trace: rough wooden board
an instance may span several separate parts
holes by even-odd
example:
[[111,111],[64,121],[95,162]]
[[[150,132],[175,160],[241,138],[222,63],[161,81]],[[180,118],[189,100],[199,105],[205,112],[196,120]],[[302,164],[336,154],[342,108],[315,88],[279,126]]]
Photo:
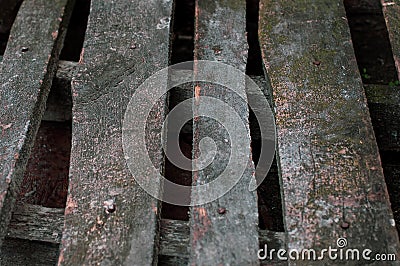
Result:
[[2,107],[0,111],[0,124],[1,128],[0,147],[0,243],[6,232],[18,188],[21,181],[29,154],[44,111],[46,99],[56,70],[58,57],[65,34],[65,29],[68,23],[74,1],[60,0],[50,2],[45,0],[27,0],[22,5],[12,29],[6,52],[0,66],[0,103]]
[[56,265],[59,252],[59,245],[57,244],[48,243],[37,241],[33,241],[11,238],[5,238],[0,259],[0,265],[5,266],[11,265],[16,266],[51,266]]
[[300,249],[307,248],[321,249],[336,245],[336,240],[340,237],[348,238],[348,248],[371,248],[374,252],[395,253],[399,257],[399,240],[393,221],[389,200],[363,89],[352,48],[349,31],[345,18],[345,12],[341,1],[322,0],[316,1],[274,1],[262,0],[260,8],[260,29],[259,34],[264,63],[272,85],[278,136],[278,151],[283,191],[285,223],[288,247]]
[[[258,220],[256,193],[248,190],[249,182],[254,173],[254,166],[250,161],[242,178],[234,188],[222,197],[210,203],[199,206],[192,207],[190,216],[191,244],[190,264],[197,265],[215,265],[219,264],[232,265],[254,265],[258,264],[257,254],[258,244],[257,224]],[[244,72],[246,63],[247,47],[245,34],[245,1],[221,1],[208,0],[204,1],[196,1],[195,44],[195,60],[211,60],[229,64]],[[203,137],[208,136],[214,140],[218,148],[218,155],[210,166],[203,170],[193,173],[193,184],[196,185],[208,182],[218,176],[226,166],[229,155],[229,148],[224,142],[224,138],[231,138],[214,122],[200,117],[194,121],[194,155],[197,156],[199,151],[199,142]],[[213,84],[199,84],[196,88],[195,96],[211,96],[221,100],[234,108],[244,122],[248,122],[248,112],[247,105],[236,95],[231,91],[226,90]],[[206,195],[192,192],[192,201],[201,199]],[[237,85],[242,87],[241,96],[246,97],[243,83]],[[227,211],[221,215],[218,208],[223,208]],[[250,143],[246,143],[247,148],[250,155]],[[235,132],[229,132],[230,136],[235,136]],[[195,160],[193,169],[197,169]],[[225,188],[217,187],[217,191]],[[203,104],[200,99],[198,106]],[[193,112],[196,116],[196,108]]]
[[71,85],[72,77],[76,71],[78,64],[79,63],[67,61],[59,61],[58,68],[56,75],[53,81],[52,87],[49,94],[46,105],[46,109],[44,114],[41,120],[50,121],[57,121],[59,122],[72,120],[72,104]]
[[[127,104],[137,87],[155,71],[168,65],[169,23],[172,1],[121,1],[93,0],[86,35],[80,70],[73,81],[73,131],[69,189],[69,195],[67,200],[65,228],[63,232],[61,252],[59,260],[60,265],[100,264],[105,265],[149,265],[158,263],[155,243],[157,239],[157,222],[159,211],[159,202],[140,188],[128,170],[124,157],[122,146],[122,121]],[[150,133],[147,140],[150,157],[155,158],[156,167],[160,167],[162,162],[160,132],[164,106],[162,102],[157,108],[159,117],[149,121]],[[115,204],[115,211],[109,214],[105,212],[104,201],[113,200]]]
[[400,81],[400,0],[381,0],[382,5],[388,32],[389,32],[389,37],[391,41],[392,49],[397,70],[398,74],[398,78]]
[[[56,244],[60,243],[61,239],[62,229],[64,221],[64,209],[58,208],[48,208],[36,205],[25,204],[16,206],[9,228],[7,235],[8,239],[19,239],[26,240],[47,242]],[[185,221],[162,219],[160,223],[160,227],[159,256],[166,259],[161,263],[175,260],[171,258],[188,261],[189,255],[189,223]],[[278,249],[284,247],[285,235],[281,232],[274,232],[266,230],[259,230],[260,247],[267,243],[269,247]],[[11,245],[9,243],[4,245]]]
[[7,236],[9,237],[55,243],[61,243],[62,228],[64,224],[64,209],[48,208],[37,205],[25,204],[18,204],[15,208],[8,230]]
[[373,126],[380,152],[387,151],[400,151],[400,91],[399,87],[392,87],[385,85],[364,85],[365,91],[367,98]]

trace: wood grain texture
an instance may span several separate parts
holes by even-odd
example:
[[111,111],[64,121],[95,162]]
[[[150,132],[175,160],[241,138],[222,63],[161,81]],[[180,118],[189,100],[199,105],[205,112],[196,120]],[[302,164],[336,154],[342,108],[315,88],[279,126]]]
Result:
[[12,238],[5,238],[3,245],[1,254],[0,259],[0,265],[27,266],[25,265],[34,266],[51,266],[56,265],[59,252],[59,244],[48,243],[37,241],[32,241],[20,239]]
[[394,253],[399,257],[399,241],[390,207],[389,199],[384,179],[366,100],[353,51],[344,8],[341,1],[322,0],[314,1],[276,1],[262,0],[260,7],[260,27],[259,34],[264,63],[272,85],[278,136],[278,154],[283,188],[284,214],[288,248],[294,249],[314,248],[318,250],[331,246],[336,248],[336,240],[340,237],[347,238],[349,248],[370,248],[373,252]]
[[[113,265],[151,265],[157,263],[156,245],[158,226],[159,203],[139,187],[126,166],[122,145],[122,122],[127,105],[136,88],[148,77],[168,64],[169,24],[172,1],[122,1],[92,0],[91,5],[90,16],[78,73],[72,81],[73,111],[73,130],[70,172],[69,192],[65,214],[66,218],[59,261],[59,265],[77,265],[90,264]],[[148,119],[150,131],[147,137],[149,154],[156,167],[160,168],[162,164],[160,130],[165,104],[156,105],[157,116]],[[107,201],[114,201],[115,211],[107,214],[103,204]]]
[[72,120],[72,105],[71,84],[72,78],[77,70],[78,63],[74,62],[60,60],[58,65],[58,69],[55,77],[53,81],[52,89],[51,89],[47,100],[45,112],[41,120],[48,121],[55,121],[59,122],[68,121]]
[[394,59],[398,74],[398,78],[400,81],[400,0],[381,0],[381,2],[388,32],[391,43]]
[[[64,209],[58,208],[48,208],[36,205],[26,204],[21,205],[17,205],[14,212],[7,235],[8,239],[17,239],[34,241],[30,243],[37,243],[37,241],[46,242],[56,244],[60,243],[61,239],[62,229],[64,222]],[[159,265],[170,265],[171,263],[184,262],[188,263],[190,254],[189,223],[185,221],[162,219],[160,223],[159,260]],[[266,230],[259,230],[260,247],[262,247],[267,244],[269,248],[276,248],[274,249],[284,248],[285,244],[285,235],[281,232],[274,232]],[[15,242],[7,240],[4,244],[9,251]]]
[[[191,208],[190,221],[191,246],[190,265],[215,265],[219,264],[232,265],[257,265],[258,236],[257,227],[258,218],[256,193],[248,190],[249,183],[254,174],[254,164],[250,161],[242,177],[235,187],[223,196],[213,202]],[[196,60],[208,60],[217,61],[228,64],[244,72],[246,64],[247,50],[245,23],[245,1],[222,1],[206,0],[196,2],[195,41],[195,74],[196,72]],[[237,137],[237,132],[227,132],[223,128],[213,121],[203,117],[199,117],[194,120],[194,138],[193,142],[195,159],[199,155],[200,140],[205,137],[210,137],[217,145],[218,153],[211,165],[204,169],[193,173],[193,185],[205,184],[218,177],[225,168],[230,157],[230,147],[224,142],[224,138],[228,139]],[[229,88],[228,90],[214,84],[200,84],[196,85],[195,97],[197,106],[205,106],[209,103],[198,100],[198,96],[208,96],[216,98],[232,106],[245,124],[248,132],[248,119],[249,111],[245,102]],[[246,98],[245,89],[245,82],[244,78],[237,83],[240,96]],[[208,195],[192,192],[192,200],[200,200]],[[243,144],[250,155],[250,141]],[[226,189],[223,185],[215,188],[216,192]],[[198,169],[197,161],[194,160],[193,168]],[[227,119],[231,114],[225,110]],[[193,115],[197,116],[197,111],[195,107]],[[226,210],[221,213],[220,208]],[[234,169],[232,174],[237,174]]]
[[26,0],[22,5],[11,31],[7,48],[0,66],[0,102],[1,106],[0,115],[1,136],[0,141],[0,243],[6,232],[18,189],[24,173],[27,160],[44,111],[46,99],[50,89],[56,70],[58,58],[74,1],[60,0],[53,1],[39,0]]
[[64,224],[64,209],[60,208],[48,208],[37,205],[25,204],[18,204],[15,208],[8,230],[7,237],[16,238],[54,243],[61,243],[62,228]]

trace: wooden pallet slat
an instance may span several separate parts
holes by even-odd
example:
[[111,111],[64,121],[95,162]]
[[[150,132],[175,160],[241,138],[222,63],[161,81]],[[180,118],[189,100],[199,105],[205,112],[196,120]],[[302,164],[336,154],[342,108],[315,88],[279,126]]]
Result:
[[0,66],[0,101],[1,105],[0,114],[1,133],[0,138],[0,245],[6,232],[15,200],[15,196],[22,178],[30,151],[44,111],[46,101],[56,70],[58,58],[62,45],[74,1],[60,0],[53,1],[37,0],[26,0],[21,7],[11,31],[7,48]]
[[[122,122],[127,105],[136,88],[156,71],[168,65],[169,26],[168,19],[171,15],[172,1],[124,1],[92,0],[88,25],[79,70],[72,83],[73,103],[73,131],[71,157],[69,190],[65,215],[65,226],[62,239],[59,265],[101,264],[106,265],[151,265],[157,262],[156,244],[158,227],[159,205],[158,201],[146,193],[133,178],[126,165],[123,152],[122,137]],[[165,103],[161,103],[157,108],[160,116],[149,121],[150,132],[147,145],[151,157],[155,158],[155,166],[161,168],[162,159],[161,154],[162,149],[160,137],[151,132],[160,132]],[[115,212],[105,213],[104,202],[115,206]]]
[[264,64],[272,85],[278,137],[278,157],[282,176],[285,225],[287,232],[287,244],[290,249],[312,248],[319,250],[331,246],[336,247],[336,240],[341,237],[347,238],[349,248],[370,249],[374,252],[399,254],[399,241],[390,207],[389,200],[363,89],[351,43],[344,7],[341,1],[322,0],[316,1],[278,1],[262,0],[260,7],[260,41]]
[[[250,161],[242,177],[235,187],[222,197],[212,202],[198,206],[191,207],[190,222],[190,241],[191,250],[189,264],[194,265],[214,265],[218,264],[233,265],[257,265],[258,235],[257,231],[258,219],[256,196],[255,192],[250,192],[248,186],[254,172],[254,166]],[[228,64],[244,72],[246,64],[247,49],[245,24],[245,1],[221,1],[207,0],[205,1],[196,1],[195,42],[195,76],[196,74],[196,60],[208,60],[217,61]],[[226,161],[229,157],[229,147],[224,146],[224,138],[235,138],[235,132],[229,132],[229,135],[224,135],[220,128],[208,120],[201,117],[194,119],[194,136],[193,143],[195,155],[199,150],[200,140],[207,136],[212,138],[218,146],[218,153],[220,157],[216,157],[210,167],[193,173],[193,185],[203,184],[215,178],[226,166]],[[239,100],[235,93],[215,84],[204,84],[198,83],[195,89],[195,97],[202,96],[214,97],[234,107],[239,116],[247,123],[249,111],[245,102]],[[246,97],[244,78],[237,83],[240,96]],[[206,194],[192,192],[192,200],[200,200],[206,198]],[[200,99],[195,105],[199,106],[208,104]],[[250,155],[250,141],[244,145]],[[216,187],[216,191],[224,189],[223,187]],[[198,168],[194,160],[194,169]],[[193,113],[196,117],[196,107]],[[226,113],[226,117],[232,114]]]
[[[22,204],[16,206],[7,235],[10,239],[17,239],[26,240],[47,242],[55,244],[60,243],[64,220],[64,209],[58,208],[48,208],[40,206],[28,204]],[[160,245],[159,255],[182,260],[187,262],[190,254],[189,223],[185,221],[162,219],[160,223],[160,238],[159,247]],[[273,248],[278,249],[284,247],[285,236],[283,232],[274,232],[266,230],[259,230],[260,244],[262,247],[266,243]]]
[[400,81],[400,0],[381,0],[382,5],[388,32],[391,43],[394,59],[398,74],[398,78]]

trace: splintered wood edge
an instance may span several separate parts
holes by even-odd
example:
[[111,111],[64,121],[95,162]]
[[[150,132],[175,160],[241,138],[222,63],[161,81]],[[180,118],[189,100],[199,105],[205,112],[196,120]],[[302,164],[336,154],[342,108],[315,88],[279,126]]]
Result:
[[[25,240],[48,242],[58,244],[60,243],[64,220],[64,208],[50,208],[29,204],[17,204],[11,220],[7,235],[8,238],[27,239]],[[189,258],[189,223],[185,221],[162,219],[160,233],[160,250],[159,255],[164,256]],[[285,234],[282,232],[274,232],[267,230],[259,230],[259,234],[260,246],[263,247],[266,243],[269,246],[277,249],[285,247]]]

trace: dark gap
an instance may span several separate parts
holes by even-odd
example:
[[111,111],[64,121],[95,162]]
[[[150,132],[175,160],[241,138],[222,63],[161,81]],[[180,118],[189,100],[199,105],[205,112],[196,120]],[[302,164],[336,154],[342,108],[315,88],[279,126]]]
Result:
[[247,64],[246,67],[246,75],[253,75],[260,76],[264,75],[262,59],[261,55],[261,51],[258,38],[258,30],[259,8],[259,0],[246,0],[246,23],[247,39],[249,47]]
[[390,197],[392,210],[394,217],[396,225],[397,231],[400,232],[400,151],[380,151],[380,152],[385,179],[387,185],[388,191]]
[[[0,57],[3,56],[6,49],[7,44],[11,29],[14,22],[19,9],[23,1],[21,0],[0,0]],[[1,57],[0,60],[1,62]]]
[[90,11],[91,0],[77,0],[74,7],[70,22],[64,42],[64,45],[60,55],[60,60],[62,60],[78,62],[80,57],[81,51],[83,46],[88,19]]
[[[172,19],[172,26],[170,52],[170,65],[193,60],[194,56],[194,24],[195,4],[194,0],[189,1],[185,0],[175,0]],[[176,166],[165,156],[164,176],[169,180],[175,183],[188,186],[192,184],[192,171],[183,170]],[[185,100],[193,97],[193,90],[191,84],[183,84],[178,88],[174,88],[169,91],[168,98],[168,109],[172,110],[176,105]],[[189,221],[189,207],[182,206],[178,206],[163,202],[162,205],[161,217],[167,219],[182,220]],[[191,159],[192,149],[192,123],[190,120],[179,134],[179,147],[184,155]],[[187,111],[192,112],[191,109]]]
[[[267,176],[257,190],[258,200],[259,224],[259,229],[284,232],[282,208],[281,191],[277,166],[276,159],[275,159]],[[246,17],[247,39],[249,47],[248,58],[246,69],[246,74],[251,76],[252,78],[263,91],[270,103],[272,98],[269,84],[264,75],[264,72],[260,47],[258,37],[259,0],[246,0]],[[257,119],[251,109],[249,117],[251,139],[252,159],[257,167],[261,150],[261,141],[260,128]]]
[[400,127],[400,113],[399,111],[400,103],[396,103],[396,99],[400,93],[397,93],[398,89],[398,78],[388,32],[386,26],[381,4],[380,0],[344,0],[346,11],[351,33],[353,45],[362,80],[365,86],[369,109],[381,158],[382,165],[391,203],[393,213],[398,232],[400,232],[400,144],[397,134]]
[[397,80],[397,76],[394,59],[383,13],[381,4],[379,0],[344,0],[344,4],[346,9],[347,18],[351,34],[353,46],[361,76],[364,84],[388,84]]
[[46,110],[40,125],[30,157],[28,161],[18,200],[20,202],[38,205],[53,208],[65,208],[68,188],[68,179],[70,155],[71,148],[72,128],[71,115],[72,117],[72,100],[70,82],[56,77],[53,82],[46,105]]

